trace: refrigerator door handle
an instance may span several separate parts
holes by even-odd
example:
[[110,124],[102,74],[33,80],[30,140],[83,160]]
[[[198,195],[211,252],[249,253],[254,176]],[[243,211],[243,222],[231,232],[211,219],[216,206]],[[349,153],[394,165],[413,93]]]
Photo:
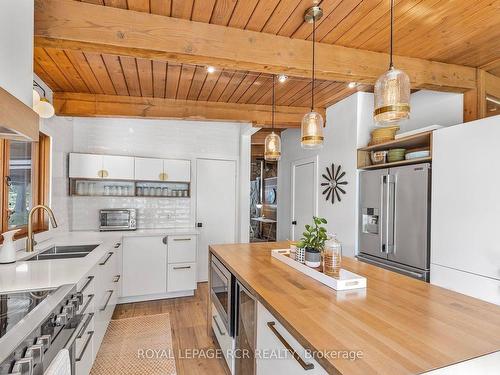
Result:
[[380,186],[380,211],[379,224],[380,232],[379,230],[380,236],[380,249],[379,249],[381,253],[386,253],[386,247],[384,239],[385,225],[385,214],[384,212],[386,204],[386,191],[385,187],[386,183],[386,175],[382,175],[381,177]]
[[386,207],[387,211],[386,216],[386,242],[387,240],[386,249],[387,254],[394,254],[396,250],[395,247],[394,231],[395,223],[394,216],[395,218],[395,204],[396,180],[394,175],[388,175],[386,181],[387,200]]

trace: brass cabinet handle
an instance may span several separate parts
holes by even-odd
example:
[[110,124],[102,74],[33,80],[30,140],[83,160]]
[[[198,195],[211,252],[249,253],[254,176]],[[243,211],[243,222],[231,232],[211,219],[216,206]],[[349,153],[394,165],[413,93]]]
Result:
[[267,322],[267,325],[279,340],[285,347],[293,356],[295,360],[299,363],[304,370],[309,370],[314,369],[314,365],[311,363],[306,363],[297,353],[277,330],[275,326],[276,323],[274,321],[272,322]]
[[105,178],[109,176],[109,174],[107,170],[103,170],[103,177],[105,177]]

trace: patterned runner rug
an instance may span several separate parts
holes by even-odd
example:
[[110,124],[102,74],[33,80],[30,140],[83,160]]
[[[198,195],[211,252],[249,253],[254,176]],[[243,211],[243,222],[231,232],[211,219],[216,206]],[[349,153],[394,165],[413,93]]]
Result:
[[175,375],[176,371],[169,313],[134,317],[110,321],[108,328],[91,371],[91,375],[134,375],[138,374],[159,375]]

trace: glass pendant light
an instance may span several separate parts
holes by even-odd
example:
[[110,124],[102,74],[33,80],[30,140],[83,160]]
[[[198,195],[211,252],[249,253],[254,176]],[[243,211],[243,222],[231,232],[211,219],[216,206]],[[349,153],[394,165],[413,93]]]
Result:
[[393,24],[394,0],[391,0],[390,19],[390,61],[389,70],[377,79],[374,89],[374,103],[375,107],[374,114],[374,119],[377,126],[389,126],[402,120],[409,118],[410,108],[409,102],[410,98],[410,80],[407,74],[401,70],[394,68],[393,61]]
[[275,77],[273,74],[272,81],[272,132],[266,136],[265,141],[265,146],[264,157],[266,161],[276,161],[280,160],[281,156],[281,143],[280,136],[274,132],[275,118]]
[[323,14],[322,10],[319,6],[314,6],[306,11],[304,18],[306,22],[313,24],[312,43],[312,74],[311,107],[311,111],[303,116],[301,127],[301,147],[305,149],[320,149],[323,145],[323,133],[324,121],[321,115],[314,111],[314,99],[315,77],[315,37],[316,21],[320,19]]

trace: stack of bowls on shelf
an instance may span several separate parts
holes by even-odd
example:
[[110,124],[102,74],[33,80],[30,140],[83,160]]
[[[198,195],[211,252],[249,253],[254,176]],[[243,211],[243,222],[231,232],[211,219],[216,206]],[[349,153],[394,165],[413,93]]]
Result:
[[394,148],[396,149],[391,149],[389,150],[387,155],[387,159],[389,163],[401,161],[405,159],[405,155],[406,149],[402,148]]
[[390,127],[386,127],[374,129],[371,133],[371,139],[368,145],[370,146],[379,144],[391,141],[395,139],[396,132],[401,128],[398,126],[392,126]]
[[428,157],[430,156],[430,149],[427,147],[423,147],[421,148],[417,148],[411,149],[406,151],[405,159],[408,160],[416,159]]

